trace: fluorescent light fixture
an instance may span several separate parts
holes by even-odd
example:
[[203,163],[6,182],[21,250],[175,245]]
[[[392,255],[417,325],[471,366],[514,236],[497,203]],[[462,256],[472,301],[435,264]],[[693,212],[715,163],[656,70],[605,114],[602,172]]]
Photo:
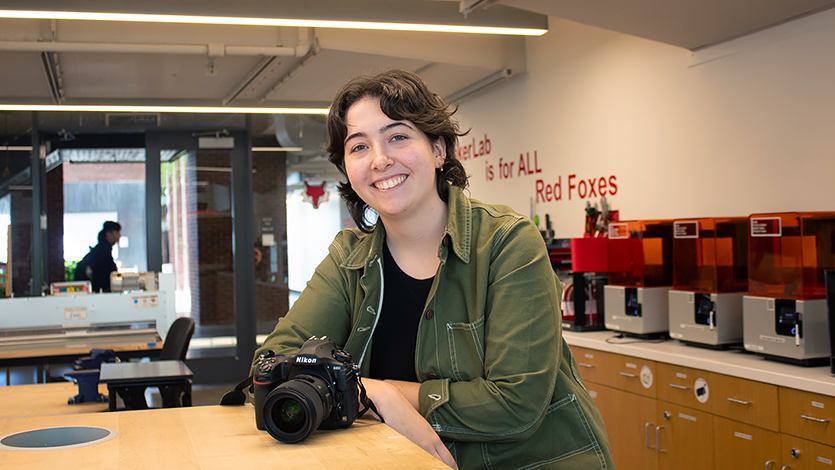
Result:
[[263,107],[240,107],[162,106],[96,105],[44,105],[22,104],[0,104],[0,111],[39,111],[52,112],[56,111],[77,112],[92,112],[155,113],[192,113],[225,114],[317,114],[324,115],[328,114],[328,108],[285,108]]
[[301,147],[253,147],[250,149],[254,152],[298,152],[304,149]]
[[30,151],[32,150],[32,146],[0,146],[0,151]]
[[397,23],[298,19],[208,16],[116,13],[16,10],[0,10],[0,18],[24,19],[75,20],[159,23],[229,25],[256,26],[328,28],[401,31],[460,33],[537,36],[545,34],[548,29],[454,25]]

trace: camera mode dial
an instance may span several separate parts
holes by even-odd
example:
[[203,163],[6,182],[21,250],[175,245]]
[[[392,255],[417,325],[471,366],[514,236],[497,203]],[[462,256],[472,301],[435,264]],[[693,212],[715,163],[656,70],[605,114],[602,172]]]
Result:
[[352,361],[352,358],[350,354],[342,350],[333,350],[333,358],[338,361],[343,363],[347,363]]

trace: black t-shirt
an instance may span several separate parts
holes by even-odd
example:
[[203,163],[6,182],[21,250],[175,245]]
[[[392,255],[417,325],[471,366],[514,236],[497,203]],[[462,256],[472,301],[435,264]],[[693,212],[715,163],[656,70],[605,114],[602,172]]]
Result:
[[414,279],[402,271],[396,263],[387,247],[384,243],[384,281],[383,304],[373,338],[370,360],[370,377],[377,379],[392,379],[417,382],[415,367],[415,354],[418,325],[434,278],[422,280]]

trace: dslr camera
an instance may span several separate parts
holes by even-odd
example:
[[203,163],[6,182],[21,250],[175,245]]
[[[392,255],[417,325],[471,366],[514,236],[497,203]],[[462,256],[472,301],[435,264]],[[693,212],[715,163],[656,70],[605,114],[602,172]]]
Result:
[[260,356],[253,375],[253,390],[257,430],[267,430],[270,435],[281,442],[294,443],[304,440],[316,429],[334,429],[349,427],[359,415],[359,369],[352,361],[350,354],[341,350],[327,337],[318,338],[314,337],[306,341],[295,356],[276,356],[271,350]]

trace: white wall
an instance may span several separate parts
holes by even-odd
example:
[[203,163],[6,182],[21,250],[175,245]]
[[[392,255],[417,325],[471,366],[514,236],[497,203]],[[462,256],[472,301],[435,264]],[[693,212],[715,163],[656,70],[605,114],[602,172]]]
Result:
[[[587,190],[585,200],[574,187],[569,195],[569,175],[576,175],[572,183],[601,177],[614,179],[618,192],[607,196],[611,208],[620,210],[621,220],[746,215],[759,212],[835,210],[832,185],[835,164],[835,11],[828,11],[695,54],[679,48],[550,17],[550,33],[527,40],[528,72],[463,102],[457,115],[463,129],[473,129],[461,142],[462,146],[490,139],[490,153],[466,160],[464,164],[471,176],[471,195],[486,202],[503,203],[528,216],[531,198],[537,196],[537,180],[548,184],[561,183],[561,200],[536,203],[535,214],[551,214],[557,238],[581,236],[583,228],[583,209],[587,200],[600,201]],[[513,163],[511,178],[499,178],[499,160]],[[520,153],[528,156],[530,174],[519,174]],[[487,181],[487,165],[493,165],[494,180]]]
[[[318,208],[314,209],[312,203],[303,200],[302,190],[293,191],[288,193],[286,203],[287,210],[288,286],[291,291],[299,292],[303,290],[307,282],[311,279],[315,269],[328,254],[328,248],[341,227],[340,199],[334,182],[325,186],[328,193],[327,201],[322,201]],[[291,292],[291,306],[297,295]]]

